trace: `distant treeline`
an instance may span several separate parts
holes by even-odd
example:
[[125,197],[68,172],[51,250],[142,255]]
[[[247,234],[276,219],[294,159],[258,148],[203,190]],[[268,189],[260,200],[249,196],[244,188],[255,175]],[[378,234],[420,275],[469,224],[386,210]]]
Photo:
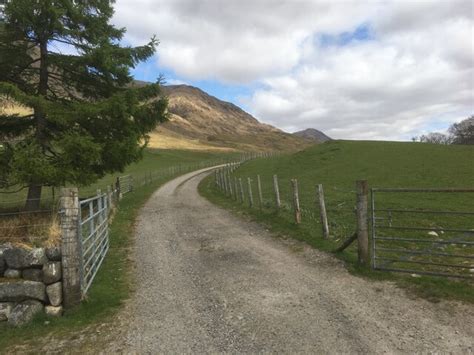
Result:
[[448,133],[432,132],[425,135],[417,136],[413,137],[411,141],[417,142],[439,144],[449,145],[451,144],[474,145],[474,115],[471,116],[458,123],[454,123],[448,130]]

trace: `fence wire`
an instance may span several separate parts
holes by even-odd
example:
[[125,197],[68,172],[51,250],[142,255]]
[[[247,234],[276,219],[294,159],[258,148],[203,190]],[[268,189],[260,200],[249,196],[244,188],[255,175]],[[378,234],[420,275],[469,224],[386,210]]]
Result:
[[[378,192],[397,193],[403,192],[404,199],[387,199],[383,205],[375,207],[373,200],[367,211],[373,216],[371,232],[372,249],[370,254],[373,268],[378,270],[397,271],[419,274],[462,277],[474,279],[474,226],[472,218],[474,214],[474,206],[472,198],[459,198],[441,201],[440,196],[445,194],[474,192],[474,189],[449,189],[373,189]],[[261,175],[249,178],[260,183],[251,185],[237,183],[229,185],[226,181],[248,181],[248,177],[238,173],[230,167],[224,167],[214,174],[214,186],[218,191],[245,206],[253,208],[256,213],[277,213],[289,223],[314,224],[317,235],[327,233],[323,223],[323,214],[318,201],[319,192],[316,183],[309,191],[308,186],[299,186],[299,191],[291,188],[290,181]],[[336,241],[352,239],[357,228],[356,190],[344,187],[326,186],[324,206],[327,214],[330,240]],[[407,198],[408,193],[437,193],[436,198],[420,196],[411,199]],[[259,197],[253,205],[249,202],[252,195]],[[454,206],[450,211],[446,206]],[[467,205],[472,206],[470,211]]]

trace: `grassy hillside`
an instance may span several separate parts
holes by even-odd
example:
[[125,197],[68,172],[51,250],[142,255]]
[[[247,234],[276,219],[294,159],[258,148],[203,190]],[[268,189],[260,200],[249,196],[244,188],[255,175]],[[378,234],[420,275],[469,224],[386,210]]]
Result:
[[[453,188],[474,187],[474,148],[466,146],[445,146],[415,143],[381,142],[331,141],[291,155],[282,156],[266,160],[262,159],[248,162],[235,172],[236,177],[253,179],[253,192],[257,207],[249,210],[247,202],[242,205],[223,196],[212,186],[210,178],[201,185],[201,192],[213,201],[233,209],[247,213],[258,220],[267,223],[280,234],[293,236],[323,250],[332,251],[355,231],[356,223],[354,211],[355,201],[355,180],[367,179],[370,187],[439,188]],[[460,211],[474,211],[474,194],[379,193],[376,199],[376,208],[385,209],[422,209]],[[429,228],[444,227],[474,229],[472,216],[449,217],[437,215],[394,215],[392,217],[394,225],[419,226]],[[323,241],[318,209],[316,202],[316,184],[323,184],[330,227],[330,240]],[[294,225],[291,209],[292,198],[290,181],[293,177],[298,179],[302,216],[302,225]],[[443,286],[442,288],[431,288],[430,295],[474,299],[474,288],[453,294]],[[279,213],[275,212],[274,195],[272,181],[272,174],[278,174],[281,195],[285,209]],[[263,210],[259,209],[255,183],[257,173],[261,176],[264,204]],[[355,244],[338,256],[355,266],[356,254]],[[438,283],[434,278],[416,278],[415,282],[428,282]],[[386,213],[380,212],[379,216],[388,217]],[[385,277],[386,273],[381,273],[376,277]],[[426,236],[427,232],[421,232],[421,237]],[[465,266],[474,268],[474,263]]]

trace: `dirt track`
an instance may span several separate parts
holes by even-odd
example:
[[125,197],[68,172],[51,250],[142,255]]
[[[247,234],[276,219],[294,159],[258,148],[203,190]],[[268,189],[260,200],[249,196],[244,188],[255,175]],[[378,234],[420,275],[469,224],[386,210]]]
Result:
[[197,185],[205,175],[192,173],[171,181],[157,191],[142,210],[137,227],[135,258],[137,262],[137,292],[121,316],[122,323],[105,352],[171,353],[196,352],[243,352],[322,353],[441,352],[468,353],[474,351],[474,311],[472,306],[445,302],[434,304],[427,301],[409,299],[405,293],[387,282],[369,282],[348,274],[340,263],[329,256],[298,243],[274,238],[261,226],[243,221],[208,202],[197,193]]
[[20,353],[201,353],[250,353],[261,352],[296,353],[474,353],[474,306],[451,302],[432,303],[418,299],[411,299],[401,290],[388,282],[369,282],[349,274],[340,262],[330,256],[295,241],[278,239],[257,224],[243,221],[210,203],[198,194],[197,186],[205,174],[191,173],[170,182],[157,190],[141,211],[136,230],[134,255],[136,282],[136,291],[125,307],[114,319],[113,323],[90,327],[70,337],[57,339],[54,335],[43,340],[43,344],[19,346],[11,350]]

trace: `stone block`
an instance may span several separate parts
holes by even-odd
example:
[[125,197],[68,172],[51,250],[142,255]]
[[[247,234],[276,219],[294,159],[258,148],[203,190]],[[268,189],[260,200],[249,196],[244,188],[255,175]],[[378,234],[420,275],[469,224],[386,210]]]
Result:
[[5,321],[7,321],[14,306],[14,303],[10,302],[2,302],[4,303],[0,303],[0,322]]
[[16,305],[12,310],[8,319],[8,324],[13,325],[11,326],[18,327],[24,325],[31,321],[34,317],[34,316],[43,311],[44,307],[42,303],[38,301],[34,300],[28,300],[23,302]]
[[60,281],[62,276],[61,263],[62,262],[48,262],[44,264],[43,269],[43,282],[46,284],[51,284]]
[[22,271],[22,278],[26,280],[33,281],[42,282],[43,280],[43,271],[40,269],[26,269]]
[[52,306],[47,306],[46,305],[45,310],[46,315],[53,317],[58,317],[62,316],[63,312],[63,307],[61,306],[56,306],[58,307]]
[[27,281],[22,281],[18,281],[4,282],[0,283],[0,302],[20,302],[31,299],[40,300],[38,301],[46,302],[46,288],[43,282]]
[[53,284],[46,287],[46,291],[49,301],[49,303],[53,306],[57,306],[61,305],[62,301],[62,282],[58,282]]
[[61,261],[61,248],[58,246],[53,246],[55,247],[50,247],[45,249],[45,251],[47,258],[51,261]]
[[12,248],[4,251],[3,255],[7,264],[9,268],[18,269],[24,269],[34,267],[42,267],[45,262],[46,264],[47,260],[44,248],[34,248],[30,249],[24,248]]
[[7,278],[12,279],[16,279],[21,278],[21,271],[16,269],[7,269],[4,273],[4,277]]

